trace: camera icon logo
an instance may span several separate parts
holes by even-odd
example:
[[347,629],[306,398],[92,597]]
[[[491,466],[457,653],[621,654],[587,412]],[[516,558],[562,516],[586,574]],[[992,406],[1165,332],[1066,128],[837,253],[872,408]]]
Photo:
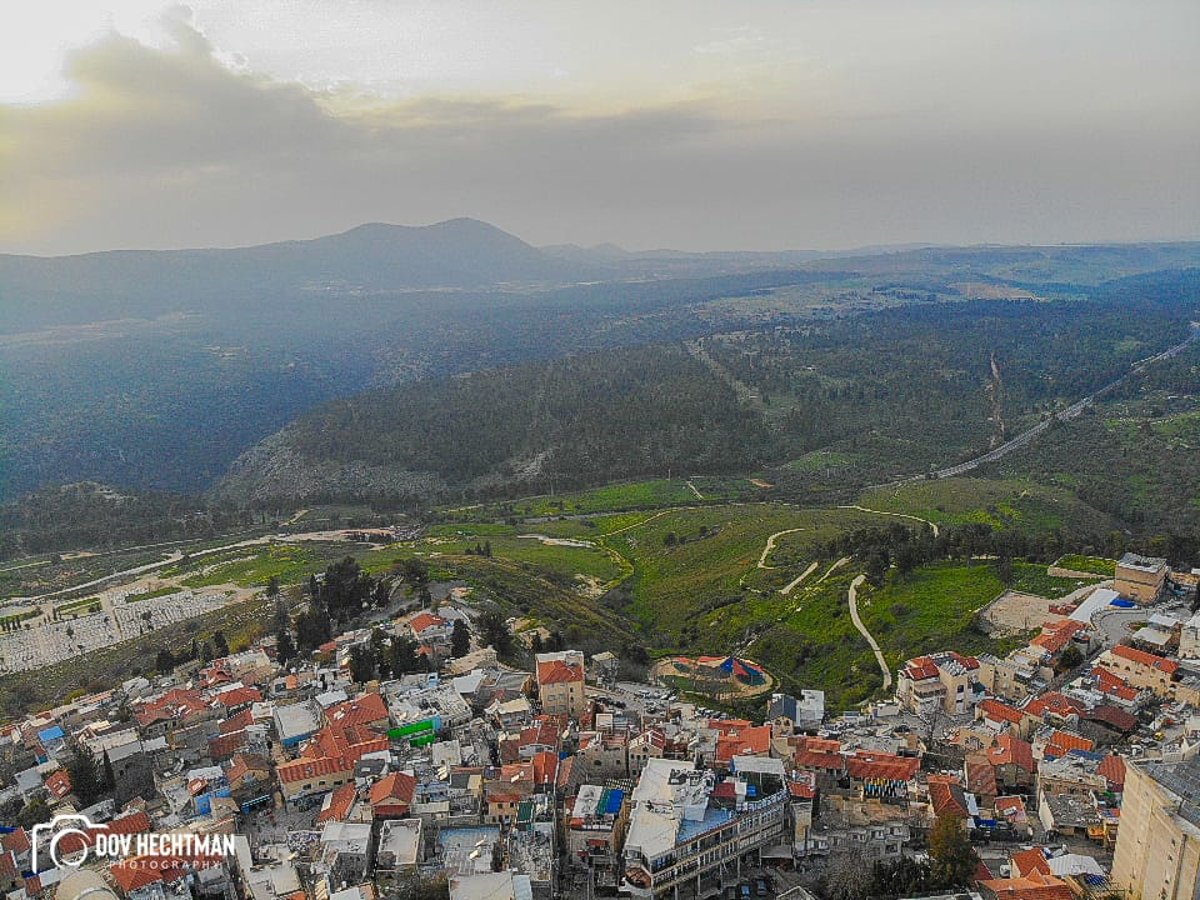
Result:
[[33,871],[38,872],[65,867],[78,868],[86,862],[94,840],[95,832],[108,830],[108,825],[92,822],[88,816],[76,814],[55,815],[50,821],[34,825],[31,835],[31,860]]

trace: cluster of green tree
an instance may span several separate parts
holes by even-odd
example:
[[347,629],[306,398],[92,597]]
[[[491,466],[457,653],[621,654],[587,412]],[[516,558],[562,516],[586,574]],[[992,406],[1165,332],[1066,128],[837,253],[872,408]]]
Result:
[[401,471],[433,473],[450,487],[482,495],[499,495],[516,489],[570,488],[682,471],[722,473],[746,470],[771,453],[772,439],[762,420],[740,402],[732,388],[681,349],[670,347],[640,347],[483,372],[466,377],[403,385],[332,403],[299,420],[284,433],[289,446],[308,460],[367,464]]
[[1076,534],[1060,530],[1039,532],[996,528],[988,523],[967,523],[962,525],[942,526],[936,536],[928,527],[897,524],[854,529],[841,534],[822,547],[822,555],[832,558],[851,556],[861,563],[870,582],[878,586],[892,567],[901,577],[928,563],[940,560],[971,560],[982,556],[991,557],[1003,581],[1010,582],[1013,578],[1013,559],[1050,563],[1064,553],[1083,547],[1109,555],[1125,544],[1122,534]]
[[0,559],[21,555],[55,552],[83,547],[94,549],[125,547],[133,544],[204,539],[251,524],[252,516],[245,510],[226,505],[208,504],[196,497],[149,491],[116,491],[91,482],[42,489],[0,505]]
[[161,673],[169,673],[176,667],[188,662],[198,662],[202,665],[206,665],[213,660],[229,655],[230,650],[227,639],[222,631],[218,630],[212,634],[211,638],[200,641],[194,637],[188,649],[181,653],[174,653],[166,646],[159,649],[155,659],[155,670]]
[[851,852],[835,857],[827,873],[822,876],[816,887],[817,894],[824,900],[896,900],[901,897],[919,896],[969,887],[974,883],[979,861],[961,821],[951,816],[943,816],[938,818],[929,836],[929,862],[920,862],[906,856],[892,862],[877,862],[869,866],[859,853]]
[[[389,635],[377,627],[372,632],[370,639],[352,646],[349,659],[351,674],[355,681],[362,683],[377,678],[399,677],[404,674],[430,671],[430,662],[427,656],[419,653],[419,646],[415,640],[403,634]],[[471,629],[464,620],[459,619],[454,624],[451,637],[450,658],[460,658],[470,650]]]

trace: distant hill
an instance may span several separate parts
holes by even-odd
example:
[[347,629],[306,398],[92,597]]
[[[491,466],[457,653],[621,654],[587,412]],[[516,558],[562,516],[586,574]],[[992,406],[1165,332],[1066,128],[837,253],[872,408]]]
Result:
[[222,310],[250,299],[298,293],[317,295],[333,289],[341,293],[450,288],[460,289],[488,287],[506,283],[557,284],[596,279],[612,274],[588,260],[571,261],[542,251],[489,224],[463,217],[427,226],[415,227],[370,223],[339,234],[303,241],[290,241],[243,248],[166,251],[117,251],[58,257],[0,255],[0,333],[11,333],[55,325],[134,317],[152,317],[174,312]]

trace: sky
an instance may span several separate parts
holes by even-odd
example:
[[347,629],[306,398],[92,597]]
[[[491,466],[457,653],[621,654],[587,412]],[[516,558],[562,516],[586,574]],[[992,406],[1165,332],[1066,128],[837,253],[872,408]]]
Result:
[[897,243],[1069,243],[1200,238],[1200,3],[1090,0],[949,0],[942,2],[627,0],[194,0],[188,5],[141,0],[39,0],[8,11],[0,37],[0,251],[52,254],[123,248],[231,246],[322,235],[374,221],[419,225],[461,216],[481,218],[536,244],[615,242],[632,249],[836,249]]

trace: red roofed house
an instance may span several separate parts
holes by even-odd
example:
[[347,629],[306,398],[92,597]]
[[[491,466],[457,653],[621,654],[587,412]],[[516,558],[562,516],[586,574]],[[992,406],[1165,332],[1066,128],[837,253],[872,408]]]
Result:
[[1179,666],[1178,662],[1124,645],[1118,645],[1103,653],[1098,661],[1103,666],[1124,679],[1133,687],[1151,690],[1159,697],[1170,697]]
[[1067,883],[1052,875],[1036,872],[1026,877],[988,880],[979,881],[978,885],[985,897],[997,900],[1074,900],[1075,894]]
[[920,760],[915,758],[895,756],[890,754],[859,751],[846,757],[846,769],[854,786],[858,788],[863,798],[896,798],[908,796],[915,787],[916,776],[920,768]]
[[1124,758],[1116,755],[1109,755],[1103,759],[1097,769],[1097,773],[1106,779],[1110,791],[1114,793],[1123,793],[1126,775],[1126,764]]
[[986,753],[970,753],[965,757],[964,768],[967,789],[977,796],[982,806],[990,806],[1000,793],[996,777],[996,773]]
[[1030,701],[1023,709],[1025,716],[1032,721],[1034,727],[1047,724],[1059,726],[1077,724],[1079,718],[1086,710],[1084,704],[1057,691],[1050,691]]
[[1034,758],[1032,745],[1012,733],[1006,733],[999,736],[995,744],[985,752],[994,770],[998,787],[1007,792],[1027,790],[1033,786],[1037,769]]
[[1080,750],[1091,753],[1095,746],[1093,741],[1077,734],[1059,729],[1055,731],[1043,749],[1042,754],[1043,758],[1055,759],[1065,756],[1072,750]]
[[968,657],[949,651],[911,659],[901,667],[898,674],[896,696],[903,707],[918,715],[929,715],[939,705],[947,715],[958,715],[970,710],[982,698],[982,687],[979,683],[979,661],[973,657]]
[[1129,711],[1135,711],[1142,706],[1149,695],[1138,689],[1131,686],[1124,678],[1120,677],[1102,666],[1094,666],[1091,673],[1095,688],[1100,692],[1105,695],[1109,702]]
[[68,770],[62,767],[53,772],[45,781],[45,787],[52,801],[61,801],[72,792],[72,783]]
[[718,739],[715,758],[719,768],[728,768],[735,756],[769,756],[771,748],[771,727],[767,725],[746,727],[735,732],[722,735]]
[[1030,641],[1031,646],[1036,647],[1053,661],[1058,660],[1067,647],[1075,643],[1080,651],[1086,654],[1089,644],[1087,637],[1088,626],[1082,622],[1070,619],[1063,619],[1058,621],[1045,623],[1041,633]]
[[302,758],[279,764],[276,768],[276,774],[285,803],[293,809],[310,798],[315,798],[353,781],[355,762],[339,756],[331,757]]
[[241,806],[248,804],[270,808],[273,804],[274,786],[273,769],[270,759],[262,755],[251,753],[239,753],[232,758],[226,773],[233,799]]
[[978,719],[997,731],[1015,729],[1019,736],[1026,738],[1031,734],[1036,725],[1026,719],[1022,711],[1001,701],[994,698],[989,697],[984,699],[978,704],[977,711]]
[[254,687],[243,686],[223,691],[215,696],[214,700],[216,704],[224,709],[229,714],[248,709],[252,704],[263,700],[263,696],[260,690]]
[[582,718],[586,710],[584,657],[580,651],[569,650],[557,653],[537,654],[536,659],[536,672],[539,698],[544,712],[551,715],[567,715],[575,719]]
[[968,819],[970,815],[963,788],[956,776],[946,775],[929,775],[928,780],[928,788],[930,805],[936,818],[947,816],[957,819]]
[[315,820],[315,825],[323,825],[328,822],[343,822],[347,821],[357,799],[357,786],[352,782],[343,785],[327,795],[324,800],[322,807]]
[[325,710],[324,716],[327,725],[342,729],[353,726],[363,726],[376,729],[381,732],[386,731],[389,725],[389,719],[387,707],[381,695],[377,693],[366,693],[359,697],[335,705]]
[[453,629],[453,622],[428,611],[421,611],[409,621],[408,626],[414,639],[419,643],[445,642],[450,640]]
[[407,815],[411,806],[416,786],[416,780],[413,775],[402,772],[395,772],[386,776],[374,784],[370,789],[369,798],[374,818],[378,820],[384,819],[399,818]]

